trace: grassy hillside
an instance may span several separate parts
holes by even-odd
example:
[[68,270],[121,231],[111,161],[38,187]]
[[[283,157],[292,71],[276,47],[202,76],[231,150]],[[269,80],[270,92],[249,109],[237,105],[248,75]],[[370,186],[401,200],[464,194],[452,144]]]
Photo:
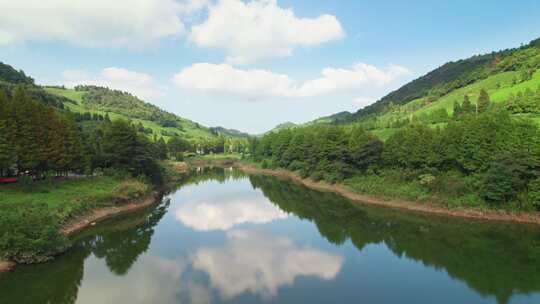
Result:
[[[536,94],[540,88],[540,38],[522,47],[481,55],[477,55],[467,59],[447,63],[423,76],[407,84],[385,96],[375,103],[359,110],[355,113],[342,112],[315,120],[305,124],[359,124],[383,140],[412,121],[421,121],[433,127],[444,127],[453,115],[455,102],[462,104],[466,95],[470,100],[473,106],[477,103],[480,91],[484,90],[488,93],[492,104],[507,108],[510,99],[529,90]],[[515,113],[516,116],[527,116],[540,124],[540,103],[535,111],[524,113]]]
[[[136,124],[140,124],[146,129],[152,131],[147,133],[151,135],[162,136],[166,139],[174,135],[179,135],[186,139],[194,141],[209,139],[214,138],[220,134],[227,137],[244,137],[248,135],[235,130],[229,130],[222,128],[216,128],[218,131],[203,126],[190,120],[179,117],[171,113],[166,112],[151,104],[147,103],[128,93],[109,89],[91,86],[81,86],[74,89],[68,89],[56,87],[46,87],[45,89],[48,93],[58,96],[64,97],[72,101],[71,103],[65,103],[64,106],[71,111],[78,113],[86,113],[107,115],[112,119],[127,119]],[[220,130],[227,130],[227,132],[217,132]]]

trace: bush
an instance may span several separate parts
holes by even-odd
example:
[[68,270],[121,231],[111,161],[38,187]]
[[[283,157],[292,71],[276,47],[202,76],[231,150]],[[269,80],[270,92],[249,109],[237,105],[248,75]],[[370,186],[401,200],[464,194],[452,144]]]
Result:
[[135,180],[131,179],[132,180],[127,180],[122,182],[114,188],[112,192],[116,199],[120,202],[138,198],[144,196],[149,192],[150,188],[147,184],[139,180]]
[[534,207],[535,209],[540,210],[540,178],[537,178],[529,183],[528,187],[529,189],[527,199],[528,199],[528,203]]
[[321,171],[317,170],[315,171],[311,174],[310,178],[315,181],[319,181],[323,179],[324,177],[324,173]]
[[419,181],[422,186],[425,186],[431,189],[431,187],[436,181],[436,177],[430,174],[423,174],[419,176]]
[[269,164],[267,160],[266,159],[262,161],[261,164],[261,168],[263,169],[267,169],[269,168]]
[[45,203],[36,204],[23,206],[19,204],[4,204],[0,216],[0,253],[4,259],[12,260],[18,263],[27,263],[42,262],[48,260],[54,255],[66,249],[67,239],[58,233],[58,220],[52,214],[48,207]]

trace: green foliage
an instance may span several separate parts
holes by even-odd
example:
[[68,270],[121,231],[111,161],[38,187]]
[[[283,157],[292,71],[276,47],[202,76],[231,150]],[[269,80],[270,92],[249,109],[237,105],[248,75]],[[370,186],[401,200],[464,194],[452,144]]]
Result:
[[479,97],[477,103],[477,112],[479,113],[483,113],[487,111],[491,103],[490,98],[487,92],[483,89],[481,89]]
[[518,193],[525,189],[531,179],[537,177],[536,169],[537,165],[525,155],[505,155],[491,164],[486,174],[481,196],[487,201],[493,203],[500,203],[510,201],[516,197]]
[[53,255],[63,250],[67,240],[58,233],[58,221],[45,203],[40,203],[28,205],[22,205],[10,203],[3,203],[0,215],[0,252],[3,256],[3,258],[13,260],[19,263],[28,263],[39,262],[47,260]]
[[25,75],[26,74],[22,71],[18,71],[9,65],[0,62],[0,81],[2,81],[15,84],[24,84],[33,85],[35,81],[31,78]]
[[528,188],[528,200],[529,202],[535,209],[540,210],[540,178],[536,178],[529,183]]
[[[518,193],[523,193],[528,182],[535,177],[540,157],[540,133],[537,125],[526,119],[512,117],[509,113],[492,108],[480,113],[463,112],[459,119],[451,121],[444,127],[435,129],[425,124],[414,122],[394,132],[384,143],[359,126],[318,126],[300,127],[269,133],[259,140],[252,141],[252,159],[262,161],[265,168],[275,166],[299,172],[303,176],[332,183],[344,181],[353,177],[375,175],[381,170],[397,169],[415,173],[413,177],[393,182],[391,177],[384,178],[384,183],[375,177],[366,179],[358,184],[369,186],[360,190],[390,193],[381,188],[389,187],[404,195],[399,189],[407,189],[415,193],[414,199],[445,197],[457,202],[469,201],[471,206],[479,206],[478,193],[488,202],[507,203],[516,200]],[[502,162],[502,155],[509,163]]]

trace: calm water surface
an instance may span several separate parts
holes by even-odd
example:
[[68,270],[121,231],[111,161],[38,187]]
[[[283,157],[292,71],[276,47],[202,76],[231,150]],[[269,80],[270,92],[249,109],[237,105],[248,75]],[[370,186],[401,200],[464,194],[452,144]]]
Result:
[[312,191],[289,182],[262,176],[246,176],[236,170],[206,169],[192,174],[157,207],[107,222],[84,233],[74,240],[75,248],[52,262],[35,266],[18,267],[14,272],[0,276],[0,303],[291,303],[540,303],[540,229],[530,226],[495,223],[472,223],[468,221],[425,216],[367,206],[355,206],[334,195]]

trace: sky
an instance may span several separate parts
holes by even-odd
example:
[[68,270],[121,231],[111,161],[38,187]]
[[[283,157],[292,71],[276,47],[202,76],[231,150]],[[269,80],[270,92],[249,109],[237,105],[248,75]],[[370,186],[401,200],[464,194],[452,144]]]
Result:
[[0,11],[5,12],[0,19],[0,61],[23,70],[40,84],[73,86],[79,84],[94,84],[127,91],[168,111],[208,126],[223,126],[255,134],[264,132],[283,122],[304,122],[342,111],[355,111],[377,100],[389,92],[447,62],[497,50],[519,46],[540,37],[540,0],[456,0],[452,1],[428,0],[183,0],[0,0]]

